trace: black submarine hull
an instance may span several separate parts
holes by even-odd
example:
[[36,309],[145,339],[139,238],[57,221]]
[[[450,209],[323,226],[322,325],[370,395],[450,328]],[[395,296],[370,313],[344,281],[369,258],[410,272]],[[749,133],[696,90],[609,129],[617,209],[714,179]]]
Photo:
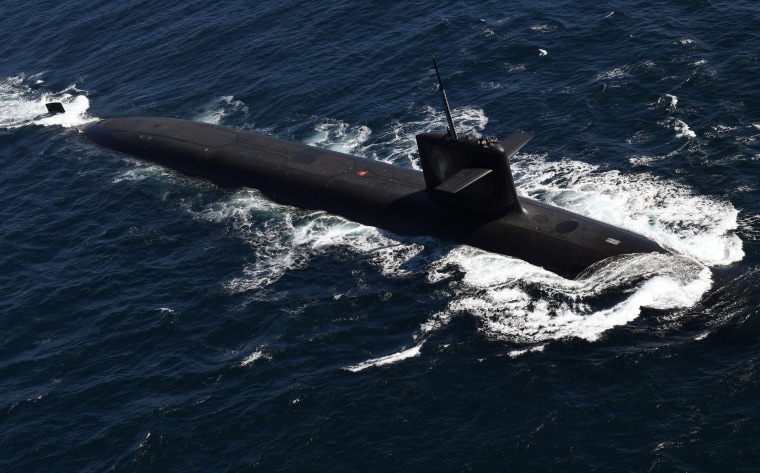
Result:
[[625,230],[521,196],[517,208],[486,211],[476,205],[448,201],[427,187],[422,172],[385,163],[292,142],[253,132],[204,123],[169,118],[123,117],[107,119],[87,125],[83,133],[95,143],[167,166],[188,175],[206,178],[222,186],[256,188],[277,202],[309,209],[320,209],[360,223],[385,229],[401,235],[427,235],[463,243],[489,251],[519,258],[568,278],[573,278],[593,264],[613,256],[633,253],[666,252],[660,245],[638,234]]

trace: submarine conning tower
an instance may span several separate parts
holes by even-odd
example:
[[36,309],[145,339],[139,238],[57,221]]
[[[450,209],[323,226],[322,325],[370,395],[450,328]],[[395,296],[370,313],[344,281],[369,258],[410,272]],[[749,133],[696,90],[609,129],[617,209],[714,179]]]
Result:
[[470,210],[491,213],[505,213],[511,211],[522,211],[508,160],[519,151],[533,136],[526,133],[518,132],[509,135],[503,144],[492,138],[480,139],[466,137],[460,140],[455,129],[448,101],[434,56],[433,63],[438,80],[438,85],[449,127],[446,134],[426,133],[416,135],[417,144],[427,191],[436,198],[449,204],[464,207]]
[[456,139],[450,132],[445,134],[437,133],[425,133],[417,135],[416,139],[427,190],[437,198],[445,200],[453,204],[459,203],[468,207],[499,212],[522,211],[516,190],[509,162],[510,158],[533,137],[529,134],[518,132],[507,137],[503,144],[493,139],[476,139],[472,138]]

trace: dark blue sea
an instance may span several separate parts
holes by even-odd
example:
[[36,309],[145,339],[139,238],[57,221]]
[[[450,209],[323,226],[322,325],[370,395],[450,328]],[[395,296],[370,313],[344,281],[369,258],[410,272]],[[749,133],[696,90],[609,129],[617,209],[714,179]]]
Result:
[[[703,472],[760,471],[760,8],[755,0],[511,1],[237,1],[48,1],[0,3],[0,472],[207,471]],[[570,281],[520,260],[429,237],[403,237],[322,212],[279,205],[253,189],[228,189],[94,145],[79,130],[87,122],[119,115],[174,117],[234,126],[419,170],[414,134],[446,129],[431,56],[436,55],[460,135],[502,137],[518,129],[536,136],[511,162],[520,194],[644,234],[674,254],[624,256]],[[43,104],[60,100],[68,112],[49,117]]]

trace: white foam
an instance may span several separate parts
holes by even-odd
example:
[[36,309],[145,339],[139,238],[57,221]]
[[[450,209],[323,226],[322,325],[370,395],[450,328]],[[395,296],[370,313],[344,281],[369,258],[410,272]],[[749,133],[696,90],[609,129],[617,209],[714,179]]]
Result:
[[304,267],[315,256],[337,248],[348,248],[375,265],[387,277],[403,277],[412,273],[407,263],[418,256],[424,247],[425,238],[411,239],[402,242],[385,235],[375,228],[362,225],[319,211],[314,212],[277,204],[255,191],[242,189],[225,202],[219,203],[198,214],[199,218],[216,221],[231,220],[241,236],[252,249],[256,260],[243,269],[243,276],[234,279],[227,284],[227,288],[232,294],[260,290],[276,282],[286,273]]
[[676,110],[678,102],[678,97],[674,95],[668,94],[664,94],[664,97],[668,99],[670,101],[668,109],[671,112]]
[[[113,179],[112,183],[133,182],[137,182],[149,179],[161,178],[170,182],[188,182],[192,181],[196,185],[203,186],[205,181],[199,180],[182,174],[172,169],[155,163],[124,155],[121,159],[130,166],[125,168]],[[205,185],[212,186],[210,182]]]
[[676,138],[696,138],[696,133],[690,129],[690,127],[683,121],[679,119],[675,119],[673,123],[673,128],[676,133]]
[[267,360],[271,359],[271,355],[266,354],[264,351],[264,347],[260,347],[252,353],[247,356],[241,361],[240,366],[244,367],[253,365],[257,361],[261,359],[267,359]]
[[613,80],[627,78],[631,76],[630,72],[631,66],[625,66],[619,67],[606,72],[600,73],[596,76],[596,80],[600,81]]
[[151,436],[151,434],[149,431],[140,443],[137,448],[137,450],[145,449],[147,446],[147,444]]
[[516,358],[525,354],[539,352],[544,351],[545,345],[537,345],[539,346],[530,347],[525,349],[515,350],[510,351],[508,354],[511,358]]
[[391,364],[410,358],[419,356],[421,349],[424,344],[424,340],[411,348],[385,356],[368,360],[364,362],[344,368],[349,371],[356,372],[369,368]]
[[337,120],[332,120],[326,119],[317,124],[315,128],[316,132],[305,140],[306,144],[320,147],[343,153],[353,153],[363,144],[367,141],[372,133],[371,129],[365,125],[361,125],[356,127],[350,127],[344,122]]
[[639,255],[624,257],[606,262],[583,278],[576,280],[568,280],[517,260],[466,247],[459,247],[436,264],[457,265],[465,274],[462,285],[453,286],[447,310],[434,316],[421,327],[421,334],[440,329],[454,316],[466,314],[481,319],[483,332],[490,338],[531,345],[564,338],[577,338],[594,341],[611,328],[626,324],[638,317],[642,308],[671,309],[689,307],[698,301],[712,284],[710,269],[688,258],[669,255]]
[[556,30],[558,26],[551,24],[541,24],[539,25],[535,25],[530,28],[533,32],[542,34],[552,32]]
[[295,239],[297,213],[294,209],[276,204],[255,190],[247,189],[238,191],[228,200],[214,204],[200,212],[193,214],[198,218],[213,221],[231,221],[241,236],[250,246],[255,257],[255,262],[244,269],[244,275],[227,283],[227,289],[234,294],[262,288],[271,285],[282,277],[287,271],[299,268],[308,262],[308,258],[298,258],[299,244]]
[[[44,82],[34,77],[30,78],[20,75],[10,77],[0,80],[0,128],[11,129],[31,125],[46,126],[77,127],[96,119],[88,117],[89,100],[84,92],[78,89],[73,85],[60,92],[55,93],[34,87]],[[61,102],[67,112],[60,114],[48,114],[45,104],[50,102]],[[33,86],[29,86],[29,82],[33,82]]]
[[222,96],[215,101],[209,104],[203,111],[196,115],[195,120],[212,124],[221,124],[227,118],[233,115],[238,114],[247,115],[249,112],[247,105],[243,102],[234,98],[233,96]]

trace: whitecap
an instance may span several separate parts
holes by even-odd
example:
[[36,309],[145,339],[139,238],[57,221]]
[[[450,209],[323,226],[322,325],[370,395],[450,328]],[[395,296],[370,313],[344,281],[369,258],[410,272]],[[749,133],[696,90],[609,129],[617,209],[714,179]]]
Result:
[[236,99],[232,96],[221,96],[211,103],[202,111],[196,115],[195,120],[211,124],[222,124],[225,119],[235,114],[247,115],[249,110],[246,104],[240,100]]
[[674,95],[668,94],[664,94],[665,98],[669,99],[670,103],[668,109],[671,112],[676,110],[677,105],[678,101],[678,97]]
[[676,133],[676,137],[681,138],[685,137],[686,138],[696,138],[696,133],[690,129],[690,127],[684,122],[682,120],[676,119],[673,126]]
[[381,357],[368,360],[358,364],[345,367],[346,370],[356,372],[364,370],[368,368],[392,364],[414,357],[420,356],[421,349],[424,343],[424,341],[412,347],[392,354]]
[[253,365],[257,361],[261,359],[267,359],[267,360],[271,359],[271,355],[266,354],[264,351],[264,347],[260,347],[252,353],[247,356],[240,362],[240,366],[244,367]]

